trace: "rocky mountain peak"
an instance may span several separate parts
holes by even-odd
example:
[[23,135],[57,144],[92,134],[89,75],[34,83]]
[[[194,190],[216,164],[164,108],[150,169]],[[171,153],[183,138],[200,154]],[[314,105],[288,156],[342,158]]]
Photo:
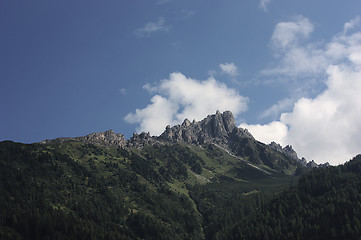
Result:
[[271,142],[269,145],[271,148],[288,156],[296,160],[300,160],[299,159],[296,152],[293,150],[292,145],[288,145],[282,148],[283,147],[279,144],[275,142]]
[[183,127],[188,127],[192,124],[191,123],[188,119],[187,117],[182,124]]
[[118,133],[114,133],[112,129],[104,132],[92,133],[85,136],[72,138],[61,138],[43,141],[43,143],[61,143],[65,141],[77,141],[90,143],[104,146],[133,147],[141,147],[145,145],[151,145],[157,143],[165,144],[166,143],[182,142],[192,144],[201,145],[207,143],[214,143],[227,148],[232,140],[236,138],[249,138],[254,139],[252,135],[245,129],[239,128],[236,125],[232,112],[228,111],[223,112],[217,111],[214,115],[209,115],[201,121],[191,121],[186,118],[182,124],[173,126],[168,125],[163,133],[159,136],[152,136],[148,133],[143,132],[139,134],[134,133],[132,137],[128,140],[125,140],[124,135]]
[[101,145],[107,147],[111,146],[116,147],[130,147],[141,148],[146,145],[182,143],[198,145],[215,145],[234,155],[249,157],[250,161],[260,164],[264,161],[271,161],[272,157],[271,151],[276,151],[287,157],[299,162],[305,166],[307,161],[304,159],[298,159],[297,154],[289,144],[284,148],[280,145],[274,142],[268,145],[259,142],[249,133],[247,129],[238,128],[235,122],[232,112],[228,111],[223,112],[217,111],[214,115],[209,115],[201,121],[191,121],[187,118],[180,124],[173,126],[168,125],[163,133],[159,136],[152,136],[148,133],[143,132],[139,134],[135,133],[129,140],[125,140],[124,136],[118,133],[114,133],[112,129],[104,132],[93,133],[82,137],[70,138],[62,138],[44,141],[43,143],[61,143],[65,141],[77,141]]
[[234,128],[237,128],[233,115],[231,111],[225,111],[222,116],[223,118],[224,125],[226,130],[228,133],[232,132]]
[[152,137],[149,132],[147,133],[143,132],[139,134],[135,133],[133,133],[133,136],[126,142],[126,146],[129,147],[137,147],[137,148],[141,147],[145,145],[150,145],[155,143],[156,141],[155,137]]
[[167,126],[165,131],[157,138],[162,141],[179,142],[183,142],[195,144],[214,143],[225,145],[229,142],[231,133],[240,134],[246,137],[253,138],[251,134],[246,131],[242,129],[238,129],[235,122],[232,112],[228,111],[222,112],[218,111],[213,115],[209,115],[204,119],[198,122],[194,120],[191,122],[187,119],[180,125],[171,126]]

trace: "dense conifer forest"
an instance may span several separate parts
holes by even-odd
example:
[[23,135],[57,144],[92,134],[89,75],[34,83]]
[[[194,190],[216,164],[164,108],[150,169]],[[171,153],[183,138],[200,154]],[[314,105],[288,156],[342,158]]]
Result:
[[310,169],[288,162],[283,163],[284,168],[276,170],[263,166],[268,171],[261,171],[242,160],[211,144],[200,147],[182,144],[145,146],[143,149],[106,147],[73,141],[55,144],[24,144],[5,141],[0,144],[0,239],[359,239],[361,228],[361,154],[342,166]]

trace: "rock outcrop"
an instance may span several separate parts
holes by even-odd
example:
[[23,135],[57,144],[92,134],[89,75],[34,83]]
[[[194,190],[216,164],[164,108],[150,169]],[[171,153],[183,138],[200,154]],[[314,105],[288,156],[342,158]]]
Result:
[[167,125],[166,129],[158,138],[159,141],[174,142],[183,142],[192,144],[201,145],[207,143],[214,143],[227,146],[231,140],[231,136],[235,134],[243,137],[254,138],[246,129],[237,128],[233,115],[230,111],[225,111],[223,114],[218,111],[217,110],[216,114],[207,116],[206,118],[198,122],[194,120],[191,122],[187,119],[180,125],[176,125],[172,127],[168,126]]
[[291,145],[288,145],[283,148],[282,147],[281,145],[275,142],[271,142],[268,146],[275,150],[284,154],[288,156],[293,159],[302,161],[298,158],[298,157],[296,152],[293,149]]
[[50,140],[45,140],[42,142],[43,144],[50,143],[60,144],[64,142],[71,141],[76,141],[94,144],[103,146],[107,147],[114,146],[121,147],[125,147],[126,145],[126,141],[123,134],[118,133],[114,133],[113,130],[109,130],[104,132],[92,133],[85,136],[77,137],[68,137],[58,138]]
[[157,141],[155,137],[150,136],[150,135],[149,131],[148,133],[143,132],[140,134],[133,133],[133,137],[132,137],[126,142],[126,146],[129,147],[134,147],[138,148],[142,147],[146,145],[152,145],[156,143]]
[[323,167],[327,167],[331,165],[327,162],[322,164],[318,164],[312,160],[308,162],[307,161],[303,156],[300,160],[300,158],[298,158],[297,154],[293,149],[291,145],[287,145],[283,149],[281,145],[275,142],[271,142],[268,146],[272,148],[272,149],[282,153],[287,156],[295,160],[296,160],[302,165],[309,168]]
[[108,147],[111,146],[116,146],[123,147],[126,145],[126,141],[123,134],[115,133],[114,134],[113,130],[107,130],[109,131],[94,133],[82,137],[78,137],[74,138],[76,140],[89,143],[96,144]]
[[330,165],[328,162],[320,164],[315,163],[314,160],[312,160],[305,165],[309,168],[316,168],[321,167],[319,168],[329,167]]
[[310,168],[314,168],[318,167],[318,164],[313,161],[315,160],[312,160],[305,165]]

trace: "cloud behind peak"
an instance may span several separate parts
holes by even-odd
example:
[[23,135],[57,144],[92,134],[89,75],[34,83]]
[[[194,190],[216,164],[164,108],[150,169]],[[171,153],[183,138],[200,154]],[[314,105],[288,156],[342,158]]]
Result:
[[127,114],[125,120],[130,123],[138,124],[137,132],[143,131],[148,132],[154,135],[158,135],[162,133],[166,125],[173,125],[181,123],[186,118],[191,119],[200,120],[217,110],[224,111],[228,110],[232,111],[235,116],[247,110],[248,98],[241,96],[233,89],[228,87],[223,83],[211,78],[202,81],[186,77],[184,74],[178,72],[170,74],[170,78],[160,81],[160,83],[154,86],[147,85],[145,88],[155,95],[151,99],[151,103],[142,109],[136,109],[135,112]]

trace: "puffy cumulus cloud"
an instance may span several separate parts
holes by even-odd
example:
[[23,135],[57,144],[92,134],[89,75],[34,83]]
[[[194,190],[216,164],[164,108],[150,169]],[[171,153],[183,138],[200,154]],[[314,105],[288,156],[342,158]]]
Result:
[[239,74],[237,66],[232,62],[233,63],[228,63],[220,64],[219,67],[221,68],[222,72],[231,76],[233,76],[233,77],[238,75]]
[[350,159],[357,154],[361,153],[361,143],[358,138],[361,134],[361,100],[360,96],[361,88],[361,68],[353,67],[342,64],[328,67],[328,74],[327,89],[322,93],[313,99],[307,98],[302,98],[297,101],[294,106],[292,112],[282,114],[279,121],[274,121],[268,124],[262,125],[253,125],[241,124],[240,126],[246,128],[259,140],[267,143],[274,141],[284,144],[291,144],[300,155],[305,157],[310,160],[313,159],[319,163],[327,161],[334,165],[342,163]]
[[150,22],[146,23],[144,27],[137,29],[134,32],[135,35],[139,38],[149,37],[152,34],[156,32],[167,31],[169,31],[170,27],[165,25],[165,21],[164,18],[161,17],[160,16],[156,22]]
[[361,71],[349,66],[341,65],[329,67],[328,72],[327,90],[313,99],[301,98],[295,105],[292,113],[285,113],[281,115],[281,122],[289,126],[289,131],[286,140],[294,146],[309,159],[314,159],[321,162],[329,161],[333,164],[337,164],[345,161],[357,154],[361,152],[361,142],[358,140],[361,133],[361,126],[360,122],[361,116],[361,99],[359,94],[361,91]]
[[265,143],[270,143],[273,141],[283,145],[288,144],[285,142],[287,135],[288,131],[288,127],[283,123],[279,121],[274,121],[272,122],[264,125],[258,124],[254,125],[250,125],[245,123],[243,123],[238,127],[244,128],[249,130],[249,131],[256,139]]
[[[361,32],[355,32],[349,35],[343,33],[337,35],[320,51],[322,55],[328,56],[327,68],[324,72],[326,76],[326,89],[313,98],[307,98],[303,97],[296,101],[291,112],[281,114],[280,120],[269,124],[261,125],[250,125],[242,124],[241,126],[247,127],[254,136],[261,141],[270,142],[270,135],[272,130],[275,137],[280,143],[287,144],[292,144],[299,155],[304,156],[309,160],[313,159],[319,163],[328,161],[332,164],[337,164],[345,162],[357,154],[361,153],[361,141],[358,140],[361,133],[361,100],[360,96],[361,88]],[[286,134],[283,129],[287,129]]]
[[322,52],[328,60],[328,63],[332,64],[345,62],[343,61],[348,60],[352,61],[348,63],[359,65],[361,64],[360,58],[361,46],[361,32],[354,32],[350,34],[339,34],[334,37],[329,43],[327,43],[325,48]]
[[154,94],[149,105],[142,109],[138,109],[133,113],[129,113],[125,118],[126,122],[140,124],[136,131],[141,132],[141,131],[150,132],[154,135],[158,135],[162,133],[166,125],[172,125],[181,123],[186,118],[190,119],[201,120],[209,114],[216,112],[216,110],[224,111],[228,110],[232,111],[235,116],[247,110],[248,98],[241,96],[233,89],[229,88],[223,83],[219,82],[212,78],[202,81],[189,78],[181,73],[171,73],[169,79],[162,80],[158,85],[145,85],[145,89]]
[[151,98],[151,103],[146,107],[142,109],[136,109],[135,113],[130,113],[126,115],[125,120],[130,123],[137,123],[140,125],[137,129],[138,132],[142,132],[141,131],[153,133],[158,135],[161,131],[159,126],[163,126],[162,129],[167,125],[173,122],[173,117],[175,113],[176,115],[177,109],[177,105],[171,101],[159,95],[156,95]]

